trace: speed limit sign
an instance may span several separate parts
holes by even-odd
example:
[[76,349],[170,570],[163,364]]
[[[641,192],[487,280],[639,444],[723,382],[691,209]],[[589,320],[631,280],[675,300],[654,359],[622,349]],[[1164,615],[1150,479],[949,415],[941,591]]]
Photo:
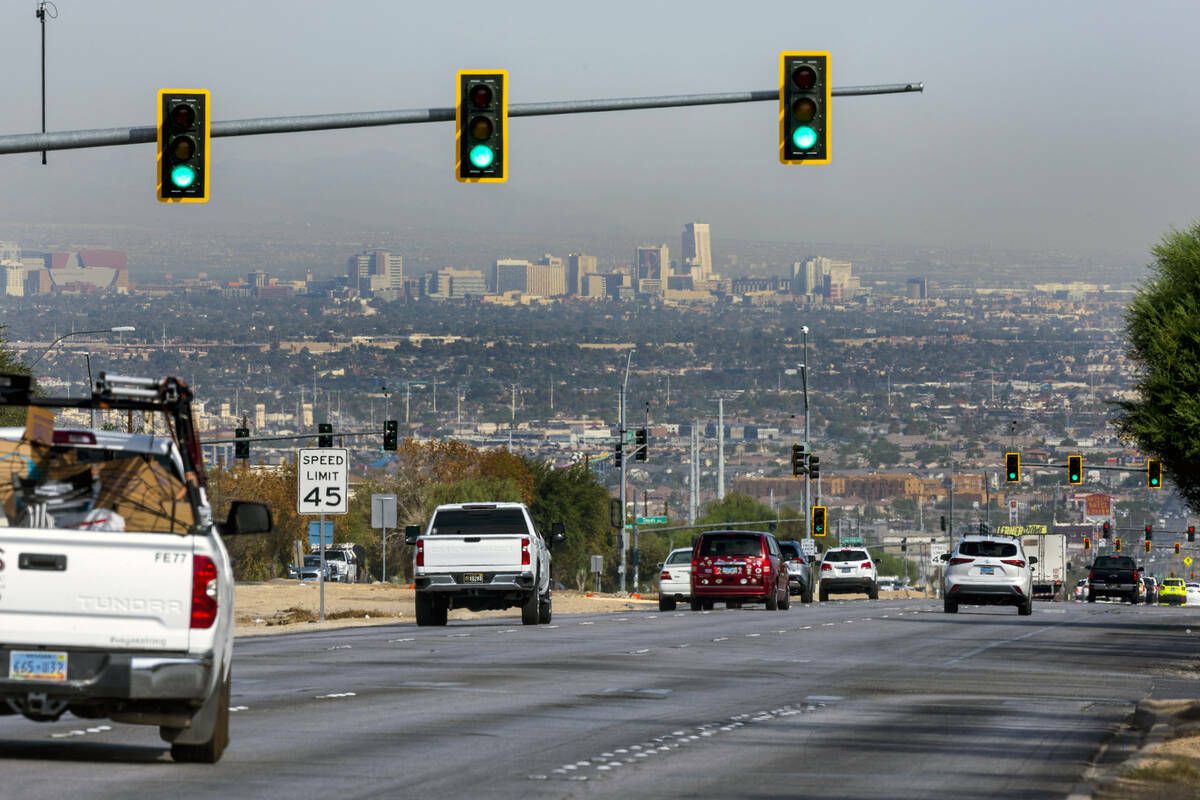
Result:
[[347,510],[348,451],[343,448],[310,448],[298,450],[298,514],[346,514]]

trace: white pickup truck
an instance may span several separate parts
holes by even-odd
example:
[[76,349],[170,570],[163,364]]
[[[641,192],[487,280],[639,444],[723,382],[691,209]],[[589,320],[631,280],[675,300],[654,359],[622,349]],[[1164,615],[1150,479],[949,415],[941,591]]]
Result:
[[[190,389],[176,379],[125,378],[101,373],[89,399],[33,397],[27,376],[0,375],[0,407],[27,406],[27,427],[0,428],[0,714],[21,714],[34,721],[53,721],[69,710],[76,717],[158,726],[176,761],[215,763],[228,743],[233,615],[233,573],[221,536],[270,531],[270,513],[264,504],[234,502],[224,525],[213,524],[200,447],[193,424]],[[166,417],[168,436],[56,427],[53,408],[109,408],[161,413]]]
[[550,570],[550,547],[566,538],[562,522],[553,523],[548,541],[540,534],[524,504],[496,502],[444,505],[437,507],[423,536],[419,526],[406,526],[406,542],[414,547],[414,579],[417,625],[446,625],[448,609],[461,608],[476,611],[520,607],[523,624],[529,625],[550,623],[552,613]]

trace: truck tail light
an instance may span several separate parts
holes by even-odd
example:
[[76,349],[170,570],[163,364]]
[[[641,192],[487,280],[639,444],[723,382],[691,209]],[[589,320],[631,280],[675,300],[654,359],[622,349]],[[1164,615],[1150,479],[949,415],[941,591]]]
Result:
[[1090,569],[1089,572],[1088,579],[1089,583],[1093,581],[1094,579],[1094,569]]
[[1021,568],[1025,567],[1025,561],[1020,559],[1004,559],[1001,563],[1012,565]]
[[190,627],[194,629],[208,629],[214,624],[217,614],[217,570],[212,559],[202,555],[193,555],[193,578]]
[[970,557],[956,557],[949,559],[948,564],[953,565],[968,563],[972,563],[974,559]]
[[416,544],[415,559],[415,567],[424,567],[424,541],[419,539]]
[[527,565],[531,564],[531,556],[529,548],[530,542],[530,538],[524,538],[521,540],[522,548],[522,558],[521,565]]

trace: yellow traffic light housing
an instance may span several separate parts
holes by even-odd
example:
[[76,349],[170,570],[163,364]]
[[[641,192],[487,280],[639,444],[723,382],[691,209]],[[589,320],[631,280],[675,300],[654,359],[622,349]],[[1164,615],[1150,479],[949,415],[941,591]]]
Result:
[[1078,455],[1072,455],[1068,457],[1068,480],[1070,485],[1080,485],[1082,482],[1082,456]]
[[210,93],[206,90],[190,89],[161,89],[158,93],[157,122],[157,200],[168,203],[207,203],[209,193]]
[[826,535],[826,526],[827,508],[823,506],[814,506],[812,509],[812,536],[822,536]]
[[1006,482],[1015,483],[1020,482],[1020,453],[1005,453],[1005,466]]
[[1083,547],[1084,551],[1090,551],[1091,547],[1091,542],[1090,538],[1085,536],[1083,539]]
[[1117,537],[1114,541],[1114,548],[1115,552],[1121,552],[1121,540]]
[[1147,487],[1153,489],[1162,488],[1162,476],[1161,461],[1158,459],[1147,459]]
[[456,141],[455,174],[458,182],[487,183],[504,183],[507,178],[507,156],[506,152],[508,104],[507,89],[507,70],[461,70],[456,73]]
[[1146,553],[1150,553],[1152,545],[1151,541],[1147,540],[1144,544]]

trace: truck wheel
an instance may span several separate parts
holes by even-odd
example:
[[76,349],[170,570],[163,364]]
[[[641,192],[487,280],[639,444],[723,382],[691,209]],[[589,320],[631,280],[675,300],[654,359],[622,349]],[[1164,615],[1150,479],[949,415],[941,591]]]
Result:
[[715,600],[703,600],[701,604],[704,611],[705,610],[712,610],[714,607]]
[[801,597],[801,602],[806,604],[813,603],[813,593],[811,587],[806,587],[802,590]]
[[539,624],[550,624],[552,617],[552,596],[549,590],[539,605],[539,615],[538,620]]
[[702,610],[702,601],[696,598],[690,598],[690,607],[692,611],[698,611]]
[[536,589],[531,592],[526,600],[521,607],[522,624],[526,625],[535,625],[538,623],[540,599]]
[[434,599],[431,595],[421,592],[415,593],[415,610],[416,622],[418,626],[429,626],[441,624],[445,624],[444,617],[441,623],[438,622],[438,616],[435,608]]
[[218,762],[229,741],[230,679],[227,675],[208,702],[218,702],[215,722],[211,737],[206,743],[194,744],[172,743],[171,754],[174,761],[182,763],[199,763],[214,764]]
[[948,599],[944,599],[944,612],[951,614],[957,613],[958,609],[958,603],[955,601]]
[[675,610],[677,603],[676,598],[660,595],[659,600],[659,611],[671,611]]

